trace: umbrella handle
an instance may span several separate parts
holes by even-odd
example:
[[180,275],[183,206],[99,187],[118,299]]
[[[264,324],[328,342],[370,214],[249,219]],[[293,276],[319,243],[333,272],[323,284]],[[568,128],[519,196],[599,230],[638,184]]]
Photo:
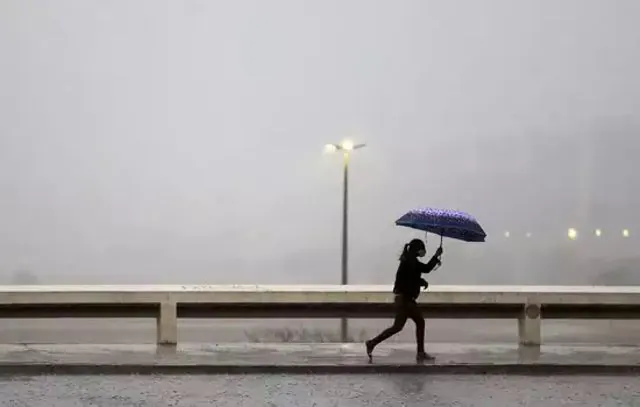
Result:
[[[440,236],[440,248],[444,247],[443,246],[443,233],[441,233]],[[426,231],[425,236],[425,243],[427,240],[428,234]]]

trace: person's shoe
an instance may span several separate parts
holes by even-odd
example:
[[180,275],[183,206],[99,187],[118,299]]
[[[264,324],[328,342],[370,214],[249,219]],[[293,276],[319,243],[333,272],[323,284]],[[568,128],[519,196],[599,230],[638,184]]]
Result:
[[435,357],[425,352],[418,352],[416,356],[416,360],[418,363],[430,361],[434,361],[435,359]]
[[365,341],[366,351],[368,357],[371,362],[372,359],[372,353],[374,349],[374,345],[372,344],[370,340],[366,340],[368,341]]

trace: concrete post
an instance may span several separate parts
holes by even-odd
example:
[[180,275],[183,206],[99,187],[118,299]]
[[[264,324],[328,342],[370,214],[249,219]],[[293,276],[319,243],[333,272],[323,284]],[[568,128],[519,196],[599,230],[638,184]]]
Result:
[[157,344],[162,345],[173,345],[177,344],[177,307],[176,303],[168,302],[164,302],[160,304],[159,311],[157,318]]
[[520,345],[531,346],[541,346],[541,309],[540,304],[525,304],[518,320],[519,341]]

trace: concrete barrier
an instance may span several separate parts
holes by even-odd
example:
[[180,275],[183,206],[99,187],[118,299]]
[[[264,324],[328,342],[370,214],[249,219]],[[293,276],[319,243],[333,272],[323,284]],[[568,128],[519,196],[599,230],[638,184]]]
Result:
[[[390,286],[354,285],[345,286],[309,285],[284,286],[274,285],[182,285],[76,286],[0,286],[0,318],[119,317],[148,317],[157,319],[157,343],[162,344],[177,344],[177,318],[384,318],[393,316],[393,297]],[[440,318],[517,319],[520,344],[537,346],[541,345],[541,319],[640,319],[640,287],[552,286],[445,286],[432,286],[420,296],[419,303],[427,318]]]

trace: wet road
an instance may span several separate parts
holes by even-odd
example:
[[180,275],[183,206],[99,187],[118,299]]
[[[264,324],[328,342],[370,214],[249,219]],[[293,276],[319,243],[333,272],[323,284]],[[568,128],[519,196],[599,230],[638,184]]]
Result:
[[464,374],[533,374],[556,375],[561,373],[586,375],[611,374],[627,375],[640,373],[640,347],[584,346],[555,346],[545,345],[539,348],[519,347],[515,345],[482,345],[430,344],[428,350],[437,358],[429,363],[415,364],[415,344],[382,344],[375,350],[372,363],[366,357],[363,344],[181,344],[177,346],[129,345],[0,345],[0,375],[41,374],[117,374],[257,374],[380,374],[384,373],[449,374],[453,372]]
[[19,377],[0,379],[0,406],[23,407],[83,407],[87,406],[108,407],[184,406],[189,407],[209,406],[224,407],[296,407],[427,406],[505,406],[549,407],[554,406],[640,406],[640,382],[637,377],[592,377],[452,376],[417,376],[396,374],[375,376],[278,376],[140,376],[136,377],[116,376],[43,376],[27,378]]
[[[526,406],[530,407],[569,406],[640,406],[640,380],[636,377],[563,376],[559,377],[405,375],[396,373],[389,375],[352,375],[342,376],[318,375],[176,376],[8,376],[0,377],[0,406],[23,407],[100,407],[221,406],[270,407],[301,406],[329,407],[390,406]],[[0,343],[155,343],[155,322],[151,320],[66,320],[4,320],[0,332]],[[266,321],[242,320],[210,321],[188,320],[180,322],[179,341],[208,343],[259,340],[269,342],[280,341],[278,330],[285,326],[296,332],[307,330],[307,335],[294,336],[293,340],[330,341],[337,336],[338,321]],[[543,321],[543,341],[548,344],[581,344],[619,345],[640,343],[640,323],[636,321]],[[485,343],[517,343],[516,321],[465,321],[435,320],[428,322],[427,341],[432,342]],[[355,339],[370,335],[388,324],[389,320],[371,321],[353,320],[351,326]],[[413,326],[409,325],[395,340],[399,342],[413,341]]]

